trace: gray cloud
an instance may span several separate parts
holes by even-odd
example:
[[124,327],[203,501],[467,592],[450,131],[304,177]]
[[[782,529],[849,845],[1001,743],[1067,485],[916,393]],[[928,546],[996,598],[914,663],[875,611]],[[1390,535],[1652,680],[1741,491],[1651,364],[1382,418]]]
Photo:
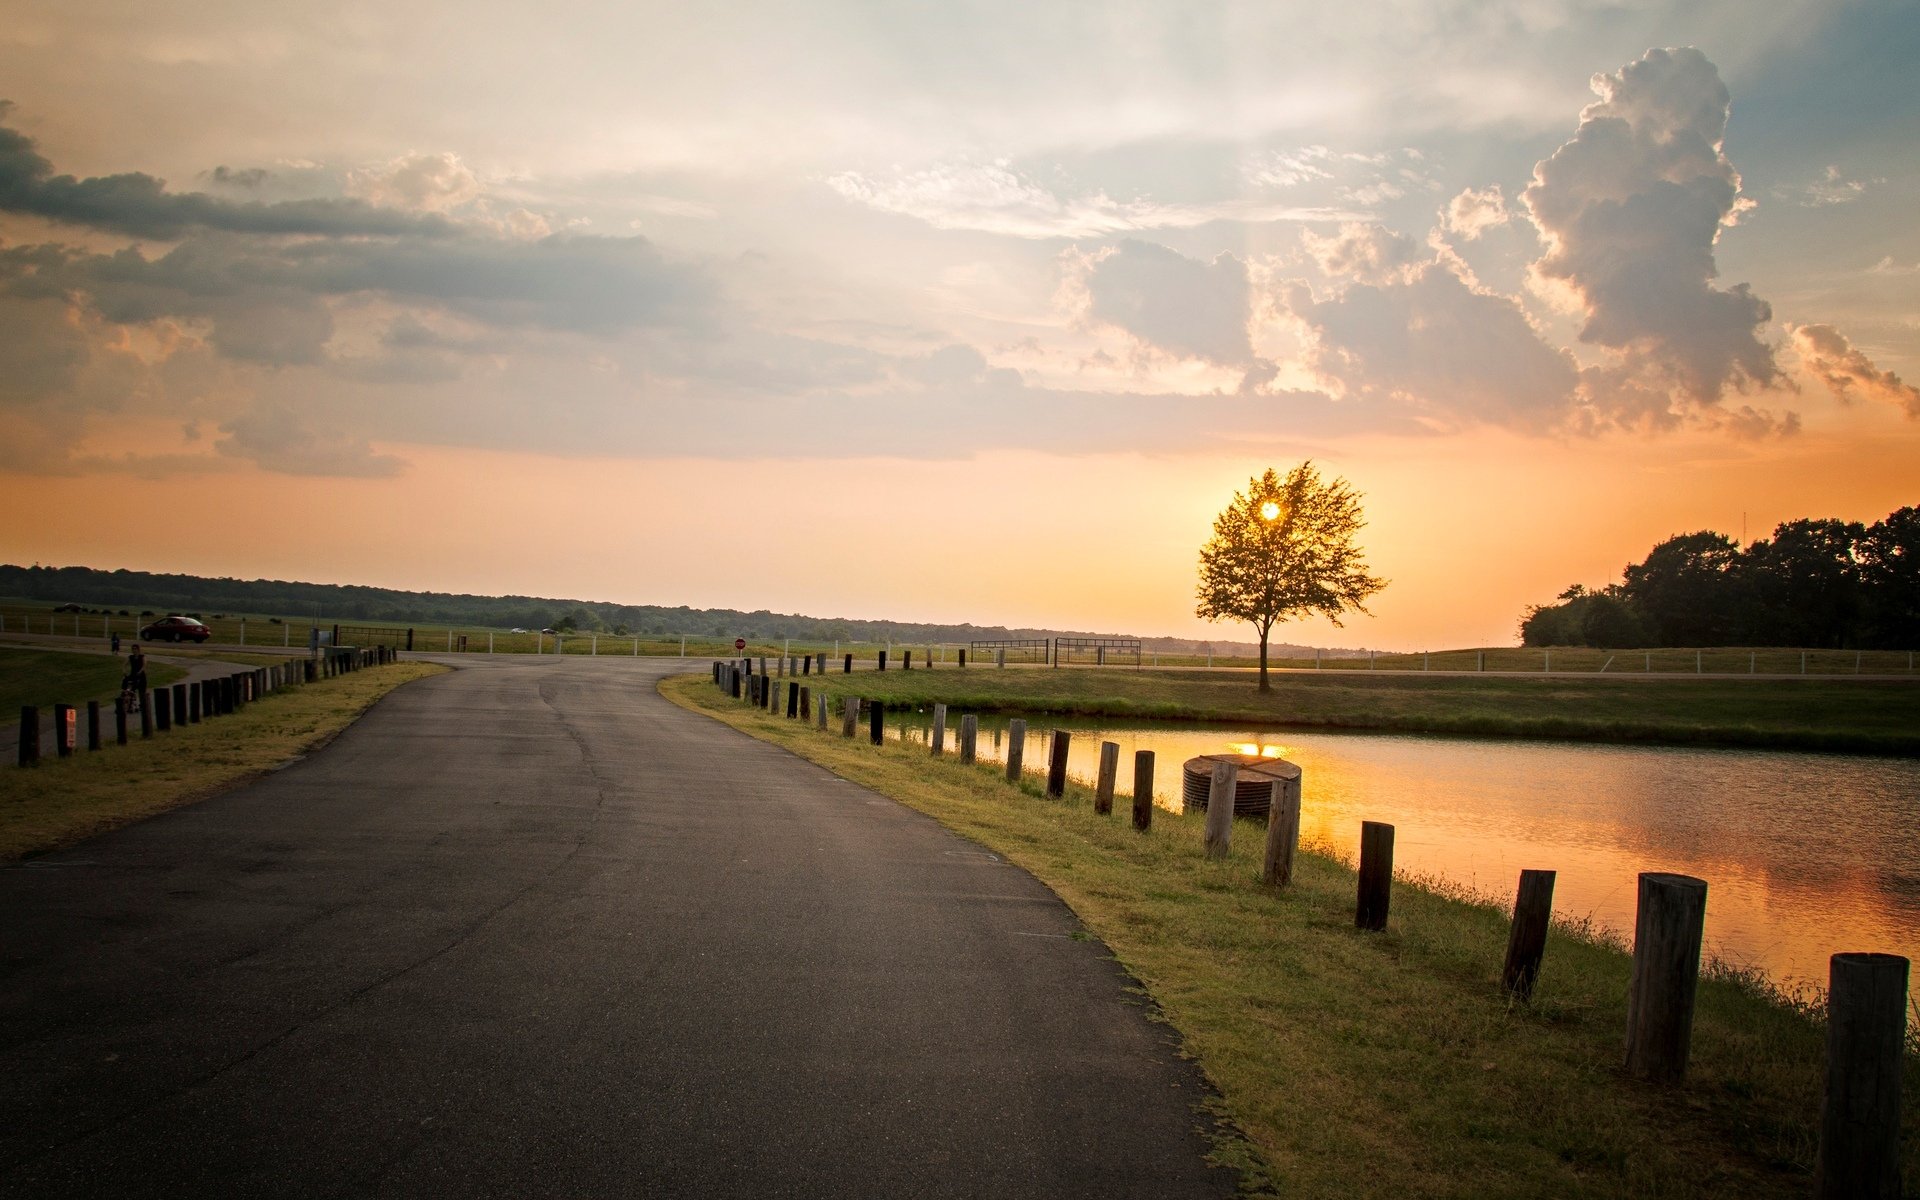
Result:
[[1225,253],[1208,262],[1193,259],[1160,245],[1130,239],[1086,257],[1084,281],[1091,318],[1123,329],[1150,345],[1182,356],[1199,358],[1224,365],[1248,366],[1253,358],[1249,332],[1251,293],[1245,262]]
[[1842,334],[1830,325],[1814,324],[1797,327],[1793,333],[1794,345],[1807,369],[1819,378],[1842,403],[1860,396],[1901,407],[1909,417],[1920,418],[1920,389],[1905,383],[1896,373],[1881,370]]
[[287,474],[387,478],[402,472],[405,464],[398,458],[373,452],[367,439],[333,426],[319,426],[285,402],[258,402],[220,425],[225,436],[215,443],[215,451],[225,456],[250,460],[267,469]]
[[1715,238],[1740,213],[1739,178],[1721,148],[1729,110],[1729,95],[1713,64],[1696,49],[1652,50],[1617,73],[1593,80],[1601,99],[1584,109],[1575,137],[1538,165],[1522,199],[1549,247],[1534,267],[1541,278],[1566,284],[1586,307],[1581,340],[1617,352],[1628,375],[1663,375],[1681,407],[1716,406],[1726,391],[1768,386],[1780,378],[1771,349],[1759,335],[1772,310],[1744,284],[1716,289]]

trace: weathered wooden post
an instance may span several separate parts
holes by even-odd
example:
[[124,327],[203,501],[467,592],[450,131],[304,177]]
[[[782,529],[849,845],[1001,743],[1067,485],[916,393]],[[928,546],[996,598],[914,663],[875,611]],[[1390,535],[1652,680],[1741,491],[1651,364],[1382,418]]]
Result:
[[944,753],[944,747],[947,706],[943,703],[936,703],[934,707],[930,755],[938,757]]
[[183,684],[175,684],[171,687],[172,713],[172,723],[176,726],[185,726],[188,722],[188,707],[187,686]]
[[1008,750],[1006,764],[1006,776],[1008,780],[1017,784],[1022,777],[1023,767],[1024,741],[1026,730],[1026,720],[1018,718],[1010,720],[1007,731],[1008,739]]
[[1530,998],[1542,961],[1551,919],[1552,897],[1556,879],[1556,871],[1523,869],[1520,874],[1513,919],[1502,977],[1504,990],[1524,1001]]
[[731,698],[738,700],[742,698],[743,675],[738,667],[729,667]]
[[820,651],[817,656],[816,674],[823,675],[827,673],[827,660],[828,656],[826,651]]
[[768,713],[778,715],[780,699],[780,691],[777,678],[770,677],[765,680],[765,708]]
[[1003,669],[1006,665],[1006,652],[1004,647],[996,649],[996,666]]
[[1057,799],[1063,796],[1066,784],[1068,755],[1071,738],[1069,731],[1054,729],[1051,734],[1049,746],[1049,759],[1046,792],[1048,797]]
[[1265,883],[1280,887],[1290,886],[1295,861],[1300,824],[1303,781],[1297,766],[1291,779],[1275,779],[1270,786],[1268,824],[1263,859],[1262,878]]
[[857,697],[849,696],[843,700],[843,737],[850,739],[854,737],[858,716],[860,701]]
[[812,710],[810,690],[810,686],[804,686],[800,688],[799,703],[799,717],[803,723],[812,721]]
[[959,736],[959,760],[964,765],[971,765],[976,762],[978,725],[976,714],[962,715]]
[[806,655],[801,660],[801,675],[806,676],[811,676],[814,659],[812,655]]
[[799,718],[799,698],[800,688],[798,683],[790,679],[787,686],[786,718],[790,720]]
[[138,695],[138,701],[141,719],[141,735],[143,739],[152,738],[154,728],[152,699],[149,689],[142,689]]
[[73,705],[56,703],[54,707],[54,731],[56,754],[59,758],[71,757],[77,747],[77,709]]
[[1204,838],[1206,853],[1209,858],[1220,859],[1229,856],[1234,802],[1237,789],[1238,765],[1230,761],[1216,760],[1212,765],[1208,803],[1205,817]]
[[822,692],[819,697],[816,717],[818,730],[826,731],[828,726],[829,704],[830,698],[826,693]]
[[877,652],[877,669],[883,673],[886,669],[888,654],[886,650],[883,649]]
[[1822,1200],[1897,1200],[1902,1194],[1899,1145],[1904,1039],[1906,1024],[1909,963],[1905,957],[1885,954],[1844,953],[1831,956],[1826,1074],[1815,1195]]
[[1150,828],[1153,808],[1153,783],[1155,760],[1154,752],[1149,750],[1137,750],[1134,759],[1134,778],[1132,800],[1132,815],[1133,827],[1138,831],[1145,832]]
[[189,689],[189,703],[188,714],[190,723],[200,723],[203,715],[204,696],[201,684],[197,682],[193,682],[188,685]]
[[89,752],[101,750],[102,746],[101,710],[99,701],[90,699],[87,703],[88,719],[88,748]]
[[1101,744],[1094,804],[1095,813],[1108,816],[1112,810],[1120,747],[1116,742],[1104,741]]
[[166,688],[154,690],[152,697],[155,703],[154,708],[154,725],[160,732],[169,732],[171,727],[170,716],[170,708]]
[[1394,834],[1394,826],[1384,823],[1363,821],[1361,839],[1355,926],[1362,929],[1380,931],[1386,929],[1390,904]]
[[18,731],[18,752],[17,765],[23,768],[38,765],[40,746],[38,716],[38,706],[26,705],[21,707]]
[[883,745],[884,737],[884,702],[877,700],[869,702],[869,737],[871,745],[878,746]]
[[124,746],[128,744],[128,724],[125,699],[124,695],[116,698],[114,704],[116,739],[116,745]]
[[1707,883],[1697,878],[1678,874],[1640,873],[1632,972],[1628,1000],[1625,1068],[1630,1074],[1657,1082],[1678,1083],[1686,1074],[1703,933]]
[[967,648],[960,648],[957,653],[958,655],[958,667],[963,670],[966,667],[967,653]]
[[853,667],[853,654],[847,653],[844,658],[843,674],[851,674]]

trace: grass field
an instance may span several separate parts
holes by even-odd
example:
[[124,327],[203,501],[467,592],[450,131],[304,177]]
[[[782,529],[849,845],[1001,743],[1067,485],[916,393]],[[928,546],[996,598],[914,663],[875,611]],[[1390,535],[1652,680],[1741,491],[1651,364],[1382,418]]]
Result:
[[[58,702],[83,706],[89,700],[107,700],[118,696],[125,669],[125,659],[110,656],[24,648],[0,647],[0,723],[17,722],[21,706],[32,705],[46,711]],[[174,682],[186,673],[179,667],[155,663],[148,667],[149,684],[156,688]]]
[[[665,682],[662,693],[908,804],[1024,867],[1053,889],[1144,985],[1213,1083],[1248,1144],[1222,1143],[1221,1156],[1251,1166],[1269,1194],[1293,1196],[1580,1197],[1806,1196],[1816,1148],[1824,1037],[1816,1021],[1742,978],[1708,978],[1700,988],[1689,1082],[1677,1089],[1639,1083],[1620,1072],[1630,959],[1617,947],[1556,927],[1533,1003],[1509,1003],[1497,984],[1508,928],[1498,909],[1397,881],[1389,930],[1369,935],[1353,929],[1354,872],[1325,853],[1303,853],[1295,885],[1282,893],[1258,882],[1261,826],[1237,822],[1232,858],[1218,863],[1203,856],[1200,818],[1156,812],[1152,830],[1137,835],[1123,816],[1096,817],[1086,789],[1071,785],[1064,801],[1045,800],[1038,775],[1013,786],[998,768],[931,759],[917,743],[868,744],[813,729],[725,699],[702,676]],[[1905,1177],[1920,1178],[1920,1133],[1914,1114],[1920,1071],[1911,1051],[1906,1061]],[[843,696],[869,690],[869,677],[831,677],[816,684]]]
[[1375,730],[1466,735],[1811,749],[1910,756],[1920,754],[1920,685],[1892,680],[1669,678],[1640,679],[1579,676],[1392,674],[1357,672],[1277,673],[1270,693],[1262,695],[1248,673],[1087,669],[971,669],[828,673],[827,686],[898,706],[922,706],[937,701],[975,712],[1241,723],[1273,728]]
[[434,664],[405,663],[358,671],[273,693],[232,714],[116,746],[109,735],[104,749],[64,759],[46,757],[33,769],[6,768],[4,801],[0,801],[0,862],[53,849],[220,792],[265,772],[331,738],[394,687],[448,669]]

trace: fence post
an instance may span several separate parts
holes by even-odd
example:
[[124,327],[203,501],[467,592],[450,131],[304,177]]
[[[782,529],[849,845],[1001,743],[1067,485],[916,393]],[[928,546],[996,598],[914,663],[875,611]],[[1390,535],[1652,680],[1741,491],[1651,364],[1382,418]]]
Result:
[[1270,787],[1268,826],[1263,861],[1262,878],[1265,883],[1281,887],[1290,886],[1294,866],[1299,832],[1302,796],[1302,777],[1297,773],[1292,779],[1275,780]]
[[853,656],[850,652],[844,656],[844,661],[843,674],[851,674],[853,667]]
[[1628,1001],[1625,1067],[1630,1074],[1659,1082],[1677,1083],[1685,1077],[1689,1057],[1691,1028],[1701,952],[1707,883],[1684,874],[1640,873],[1632,973]]
[[860,700],[856,697],[849,696],[843,700],[843,736],[849,739],[854,738]]
[[818,730],[824,731],[827,729],[828,721],[829,696],[823,691],[819,697],[816,717]]
[[947,710],[947,706],[943,703],[936,703],[934,707],[931,740],[931,755],[937,757],[942,755],[944,751],[945,730]]
[[869,703],[869,737],[872,745],[879,746],[883,744],[884,738],[884,702],[875,700]]
[[99,751],[102,747],[101,712],[99,701],[90,699],[87,703],[88,719],[88,751]]
[[964,714],[961,719],[959,738],[959,756],[961,764],[970,765],[976,762],[977,740],[977,718],[975,714]]
[[1153,784],[1155,761],[1155,753],[1149,750],[1136,750],[1134,758],[1133,789],[1132,794],[1132,822],[1135,831],[1144,832],[1150,830],[1153,808]]
[[54,707],[54,731],[56,755],[61,758],[71,757],[76,749],[77,719],[77,710],[74,705],[56,703]]
[[1051,731],[1049,747],[1049,760],[1046,793],[1051,799],[1063,797],[1066,783],[1067,764],[1072,735],[1067,731],[1056,729]]
[[1523,869],[1520,874],[1508,947],[1502,973],[1502,982],[1505,990],[1522,1000],[1529,999],[1538,976],[1551,919],[1552,897],[1556,879],[1556,871]]
[[167,690],[163,688],[152,691],[152,697],[155,703],[154,720],[155,727],[162,732],[169,732],[171,727]]
[[1238,765],[1232,762],[1216,760],[1212,765],[1208,803],[1205,817],[1204,840],[1207,857],[1217,859],[1226,858],[1230,852],[1234,802],[1237,789]]
[[904,649],[902,657],[902,669],[910,671],[912,666],[912,649]]
[[1108,816],[1112,810],[1116,781],[1120,746],[1114,742],[1104,740],[1101,744],[1094,805],[1095,813]]
[[39,738],[38,710],[37,706],[21,706],[18,736],[18,766],[23,768],[38,765],[40,749]]
[[141,735],[143,739],[152,738],[154,726],[151,695],[149,690],[143,688],[139,693],[139,705],[141,720]]
[[116,739],[116,745],[125,746],[128,742],[128,723],[124,695],[116,698],[114,704]]
[[877,670],[883,673],[886,669],[888,653],[884,648],[877,652]]
[[[963,670],[966,666],[967,652],[966,648],[960,648],[957,653],[958,661],[958,667]],[[1911,671],[1911,662],[1909,668]]]
[[810,686],[802,686],[799,690],[799,718],[804,722],[810,722],[812,718],[812,712]]
[[1831,956],[1826,1078],[1815,1190],[1819,1200],[1897,1200],[1902,1193],[1899,1145],[1903,1059],[1909,964],[1905,957],[1885,954],[1844,953]]
[[1362,822],[1362,828],[1356,913],[1356,927],[1376,931],[1385,930],[1389,914],[1394,834],[1394,825],[1377,822]]
[[1023,770],[1024,741],[1026,730],[1026,720],[1018,718],[1010,720],[1008,728],[1008,750],[1006,766],[1006,775],[1008,780],[1017,784],[1021,778]]
[[172,723],[177,727],[186,725],[189,721],[187,688],[186,684],[173,684],[171,688],[172,712]]
[[797,719],[799,715],[799,704],[800,684],[790,679],[787,686],[787,696],[786,713],[787,719]]

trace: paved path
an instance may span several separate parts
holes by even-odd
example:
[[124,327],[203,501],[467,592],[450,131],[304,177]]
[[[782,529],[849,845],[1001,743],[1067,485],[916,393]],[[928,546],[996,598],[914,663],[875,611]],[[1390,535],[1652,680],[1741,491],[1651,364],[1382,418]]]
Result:
[[652,682],[684,660],[466,658],[465,669],[399,690],[322,753],[251,786],[0,873],[0,1195],[889,1196],[1183,1197],[1230,1194],[1232,1175],[1203,1165],[1202,1082],[1127,990],[1127,980],[1039,883],[914,812],[658,698]]

